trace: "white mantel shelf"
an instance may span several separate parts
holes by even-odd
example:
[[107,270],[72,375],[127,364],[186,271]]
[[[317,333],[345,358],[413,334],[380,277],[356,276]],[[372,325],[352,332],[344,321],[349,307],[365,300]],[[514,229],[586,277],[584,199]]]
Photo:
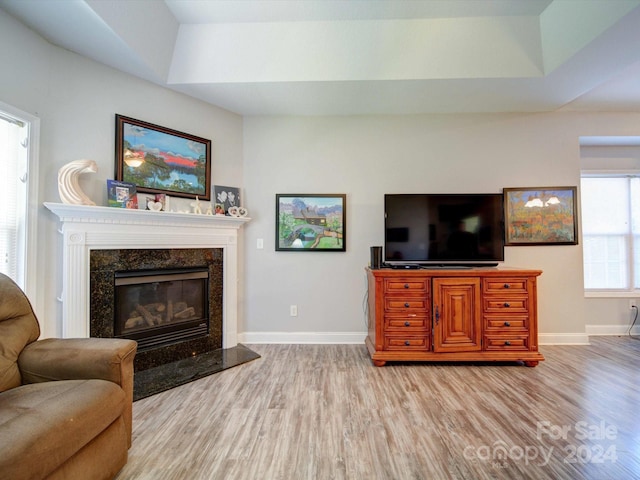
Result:
[[58,217],[62,226],[60,232],[63,237],[62,291],[60,297],[62,304],[62,335],[66,338],[78,337],[83,338],[89,337],[90,299],[90,251],[96,249],[165,249],[188,248],[223,248],[223,348],[230,348],[237,345],[237,311],[238,256],[237,239],[239,229],[251,219],[244,217],[234,217],[128,209],[109,207],[47,203],[43,205]]
[[75,205],[45,202],[45,207],[57,215],[62,222],[81,222],[123,224],[183,226],[231,228],[239,228],[251,219],[244,217],[236,217],[198,214],[143,210],[98,206]]

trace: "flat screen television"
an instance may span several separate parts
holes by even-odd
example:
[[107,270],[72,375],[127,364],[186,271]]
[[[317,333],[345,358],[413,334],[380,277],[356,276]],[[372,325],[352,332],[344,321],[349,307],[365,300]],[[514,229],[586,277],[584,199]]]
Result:
[[384,263],[389,266],[449,266],[453,265],[494,266],[504,260],[504,219],[502,194],[386,194],[384,202],[385,212],[385,234]]

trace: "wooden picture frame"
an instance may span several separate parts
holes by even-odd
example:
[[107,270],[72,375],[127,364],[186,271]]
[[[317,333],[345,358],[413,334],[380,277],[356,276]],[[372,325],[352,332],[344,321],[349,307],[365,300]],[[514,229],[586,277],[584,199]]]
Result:
[[577,187],[546,187],[504,188],[505,232],[505,245],[510,246],[537,245],[574,245],[578,244],[577,229]]
[[123,181],[135,184],[138,192],[164,194],[177,197],[192,198],[208,201],[211,197],[211,141],[203,138],[120,115],[116,115],[116,180]]
[[346,251],[346,194],[276,194],[276,251]]

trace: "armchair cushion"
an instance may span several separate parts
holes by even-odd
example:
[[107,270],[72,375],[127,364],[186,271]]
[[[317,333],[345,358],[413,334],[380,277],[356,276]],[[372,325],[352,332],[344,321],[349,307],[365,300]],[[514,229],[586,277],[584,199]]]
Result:
[[17,363],[17,359],[24,347],[38,339],[40,332],[38,322],[33,312],[30,302],[20,289],[12,281],[1,281],[0,286],[0,332],[0,392],[19,386],[22,382]]
[[[123,390],[114,383],[102,380],[69,380],[25,385],[0,394],[0,442],[2,453],[0,457],[0,477],[13,479],[32,478],[43,478],[70,459],[94,439],[96,433],[106,431],[113,423],[119,439],[113,446],[126,444],[126,432],[121,413],[126,401]],[[126,457],[126,449],[114,448],[114,453],[121,449]]]

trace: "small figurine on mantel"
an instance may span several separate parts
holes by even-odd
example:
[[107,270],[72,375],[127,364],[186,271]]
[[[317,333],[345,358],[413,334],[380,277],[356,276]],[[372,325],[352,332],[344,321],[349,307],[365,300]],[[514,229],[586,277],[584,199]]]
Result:
[[198,196],[196,196],[195,199],[195,201],[190,204],[193,209],[193,213],[196,214],[200,214],[202,213]]

